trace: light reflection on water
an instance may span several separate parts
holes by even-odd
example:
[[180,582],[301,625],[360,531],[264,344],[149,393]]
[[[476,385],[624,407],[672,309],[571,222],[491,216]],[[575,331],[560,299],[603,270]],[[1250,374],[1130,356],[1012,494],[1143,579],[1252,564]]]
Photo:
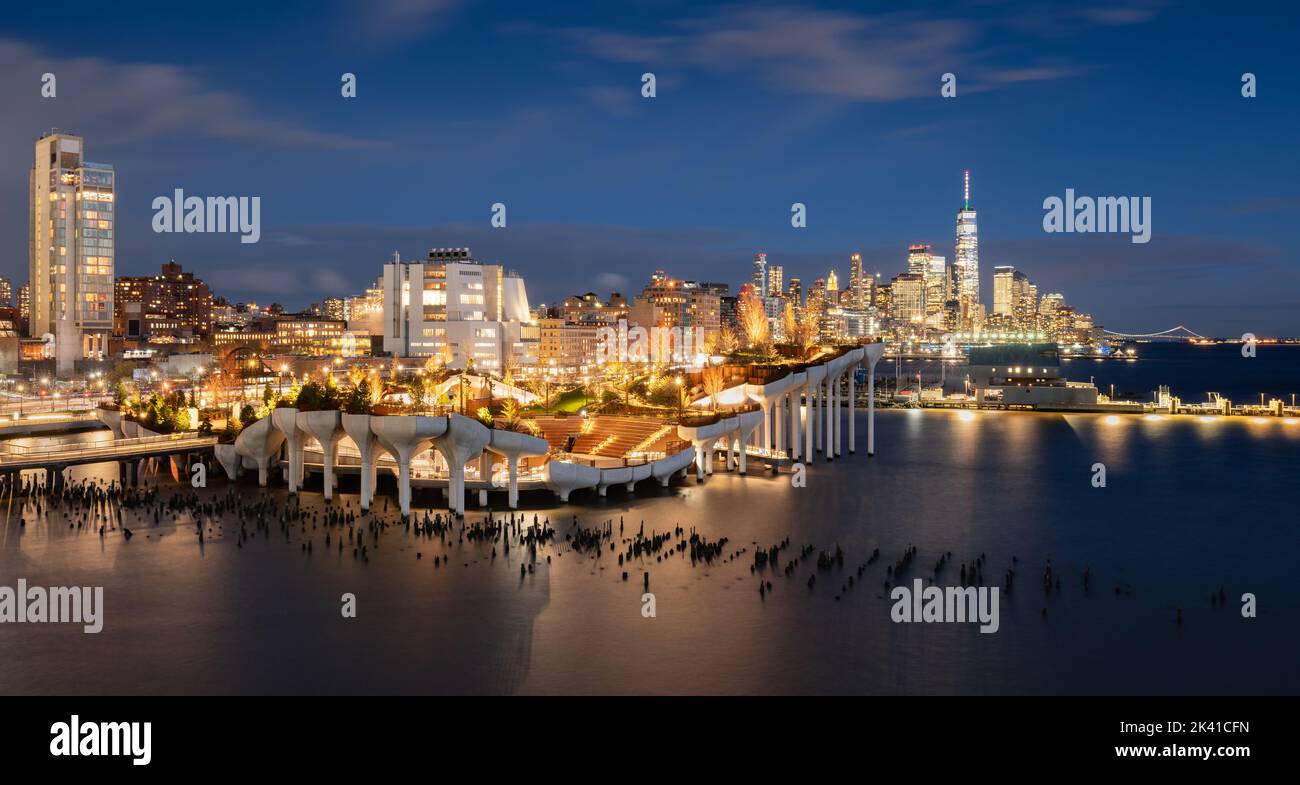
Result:
[[[603,505],[591,496],[561,510],[526,496],[564,534],[574,513],[587,525],[623,516],[627,532],[683,526],[747,552],[735,562],[692,568],[684,558],[648,564],[659,616],[642,618],[640,568],[624,583],[613,553],[594,561],[561,547],[521,579],[519,548],[492,558],[490,545],[452,546],[450,564],[434,568],[430,558],[444,547],[390,529],[366,565],[323,545],[318,528],[310,557],[273,530],[239,548],[216,533],[201,547],[188,520],[158,527],[139,525],[131,542],[67,528],[66,522],[5,523],[0,555],[0,581],[106,585],[105,632],[91,637],[69,627],[0,625],[0,692],[166,692],[891,693],[1298,692],[1296,619],[1300,601],[1294,577],[1295,456],[1300,430],[1279,421],[1119,418],[1113,425],[1102,415],[882,411],[878,414],[877,453],[810,462],[807,489],[790,488],[788,476],[716,474],[704,487],[688,484],[663,494],[644,483],[633,501],[615,489]],[[1000,584],[1013,555],[1019,558],[1015,591],[1003,597],[1000,632],[982,636],[972,625],[892,624],[884,588],[885,568],[911,543],[920,549],[908,577],[928,576],[942,551],[954,554],[938,583],[955,583],[960,564],[986,553],[985,577]],[[810,591],[807,562],[790,578],[772,575],[773,591],[762,599],[749,569],[754,551],[790,536],[783,564],[806,543],[847,552],[845,571],[820,575]],[[832,599],[875,546],[883,555],[839,601]],[[1064,582],[1060,594],[1044,595],[1039,576],[1048,557]],[[1260,618],[1241,620],[1235,599],[1248,590],[1260,597]],[[357,594],[358,619],[340,618],[341,593]],[[103,466],[76,469],[79,476],[112,479],[116,471]],[[1229,608],[1212,611],[1207,596],[1223,585]],[[1092,465],[1106,463],[1107,488],[1092,487]],[[1090,566],[1094,588],[1085,596],[1078,576]],[[415,497],[417,506],[439,503],[432,493]],[[1185,609],[1181,631],[1172,622],[1177,607]],[[865,419],[858,419],[858,444],[865,445]],[[253,498],[258,488],[242,483],[239,492]]]

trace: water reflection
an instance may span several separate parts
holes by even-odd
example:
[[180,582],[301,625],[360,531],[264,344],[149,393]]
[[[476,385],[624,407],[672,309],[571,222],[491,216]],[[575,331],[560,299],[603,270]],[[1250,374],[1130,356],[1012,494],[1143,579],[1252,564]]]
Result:
[[[587,527],[608,520],[616,530],[695,528],[710,540],[726,536],[734,561],[694,567],[681,555],[620,568],[614,552],[583,556],[562,545],[521,577],[522,551],[481,543],[441,544],[392,528],[366,564],[320,542],[310,556],[299,550],[300,532],[287,545],[277,531],[235,547],[232,520],[215,526],[200,551],[188,515],[141,528],[133,541],[98,536],[24,509],[25,528],[6,522],[0,554],[2,580],[106,586],[106,630],[95,637],[52,626],[0,627],[0,692],[657,693],[837,693],[1296,692],[1297,633],[1279,614],[1262,614],[1243,637],[1239,617],[1209,608],[1204,598],[1220,586],[1270,597],[1274,608],[1300,605],[1289,559],[1297,539],[1283,507],[1300,490],[1292,467],[1297,430],[1282,423],[1169,417],[1159,420],[1098,415],[879,411],[876,453],[809,462],[807,489],[791,488],[788,476],[716,474],[702,487],[690,482],[665,492],[643,483],[634,499],[615,492],[556,510],[547,499],[525,495],[524,504],[566,532],[575,513]],[[985,554],[987,579],[999,582],[1013,564],[1021,578],[1003,600],[1001,631],[987,636],[966,625],[902,625],[889,622],[885,567],[911,544],[919,549],[910,577],[929,577],[940,554],[953,552],[937,583],[954,583],[959,566]],[[782,567],[805,545],[846,551],[845,569],[820,572],[806,559],[792,577],[762,572],[774,588],[760,597],[752,553],[788,538]],[[1037,581],[1048,558],[1063,579],[1062,592],[1045,595]],[[641,616],[642,569],[650,571],[658,616]],[[1099,460],[1108,466],[1108,487],[1093,488],[1090,467]],[[115,468],[102,466],[73,470],[106,482],[116,477]],[[358,597],[357,619],[340,617],[342,593]],[[883,558],[846,587],[874,547]],[[416,508],[438,508],[437,492],[416,494]],[[344,478],[340,503],[355,505],[354,479]],[[1095,578],[1086,595],[1079,577],[1086,566]],[[1186,609],[1181,633],[1171,622],[1177,607]],[[239,493],[254,500],[257,486],[241,483]],[[320,506],[310,488],[304,503]]]

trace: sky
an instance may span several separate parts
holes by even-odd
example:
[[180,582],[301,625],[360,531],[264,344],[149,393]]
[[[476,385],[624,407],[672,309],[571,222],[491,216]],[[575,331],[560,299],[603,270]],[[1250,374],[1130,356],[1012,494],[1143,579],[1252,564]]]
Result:
[[[87,160],[113,164],[117,172],[117,274],[148,274],[173,257],[232,301],[280,302],[289,308],[362,291],[394,252],[416,259],[433,247],[470,246],[481,261],[501,263],[524,274],[533,304],[591,290],[635,294],[657,268],[681,278],[742,284],[758,251],[807,284],[834,269],[844,282],[853,251],[886,280],[905,268],[908,244],[927,243],[951,262],[964,169],[969,169],[979,222],[983,301],[992,303],[992,267],[1010,264],[1112,330],[1143,334],[1182,324],[1204,335],[1300,335],[1300,259],[1295,238],[1300,105],[1294,37],[1300,13],[1287,5],[1172,2],[773,3],[709,4],[697,2],[529,3],[434,0],[191,5],[69,2],[60,3],[57,24],[43,5],[18,4],[0,22],[0,104],[9,109],[0,128],[0,276],[27,280],[27,190],[35,140],[53,128],[85,137]],[[1079,195],[1151,197],[1152,240],[1135,245],[1126,234],[1046,234],[1043,201],[1069,188]],[[178,188],[188,195],[261,197],[261,240],[242,244],[235,234],[154,233],[152,201]],[[807,227],[791,226],[791,204],[806,204]],[[356,98],[341,96],[342,74],[356,74]],[[506,205],[506,227],[491,227],[492,204]],[[1242,97],[1242,74],[1255,74],[1257,97]],[[56,97],[40,96],[44,73],[56,76]],[[655,74],[656,97],[642,97],[642,74]],[[956,97],[940,95],[945,72],[956,76]]]

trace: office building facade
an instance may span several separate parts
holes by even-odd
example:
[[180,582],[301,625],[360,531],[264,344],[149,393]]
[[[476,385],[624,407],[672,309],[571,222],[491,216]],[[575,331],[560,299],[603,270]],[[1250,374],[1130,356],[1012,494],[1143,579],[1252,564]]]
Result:
[[78,359],[102,360],[108,356],[110,335],[113,331],[115,187],[114,167],[85,161],[83,138],[54,132],[36,141],[34,163],[29,176],[29,261],[30,309],[27,334],[34,336],[53,335],[59,376],[72,376]]

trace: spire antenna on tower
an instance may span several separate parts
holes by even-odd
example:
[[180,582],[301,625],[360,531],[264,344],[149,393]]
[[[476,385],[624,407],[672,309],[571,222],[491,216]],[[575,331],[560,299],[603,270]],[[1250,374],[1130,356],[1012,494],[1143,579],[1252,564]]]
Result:
[[964,209],[970,210],[970,186],[969,169],[964,170]]

